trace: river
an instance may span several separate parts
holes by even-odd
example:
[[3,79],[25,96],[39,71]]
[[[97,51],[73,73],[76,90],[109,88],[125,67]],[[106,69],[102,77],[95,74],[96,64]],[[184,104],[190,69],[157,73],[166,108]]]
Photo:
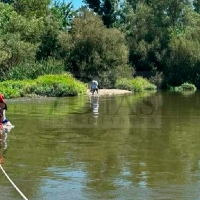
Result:
[[[4,159],[3,167],[12,180],[28,199],[33,200],[84,200],[100,199],[105,200],[109,199],[118,200],[175,200],[196,200],[200,198],[200,111],[200,91],[193,94],[185,94],[162,91],[152,93],[91,97],[85,96],[62,98],[23,99],[7,100],[8,106],[7,116],[15,126],[8,135],[7,140],[0,146]],[[18,200],[23,199],[20,195],[0,171],[0,200]]]

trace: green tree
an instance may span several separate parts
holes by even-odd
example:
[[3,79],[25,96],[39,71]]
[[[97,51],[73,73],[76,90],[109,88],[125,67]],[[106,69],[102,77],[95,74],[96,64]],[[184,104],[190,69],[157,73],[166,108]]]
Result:
[[78,78],[84,81],[88,81],[95,77],[99,77],[100,85],[106,87],[113,87],[114,84],[117,77],[131,75],[130,69],[127,65],[128,52],[125,43],[124,35],[116,29],[107,29],[103,24],[100,18],[92,12],[82,9],[78,14],[78,16],[74,19],[72,28],[69,39],[70,39],[72,45],[68,51],[69,52],[68,57],[66,61],[66,69],[72,72]]
[[83,0],[84,4],[85,2],[87,6],[88,5],[89,8],[94,10],[94,12],[99,13],[101,13],[101,0]]
[[[1,72],[9,70],[9,68],[21,62],[34,60],[35,54],[35,53],[39,40],[41,31],[39,29],[38,34],[36,34],[36,30],[38,30],[38,22],[37,20],[33,21],[28,20],[22,16],[16,13],[11,5],[3,3],[0,3],[0,11],[1,9],[0,16],[0,37],[1,55],[0,62]],[[39,23],[41,26],[43,25]]]
[[142,71],[148,71],[156,68],[159,70],[163,70],[165,63],[166,53],[168,49],[168,45],[170,41],[170,31],[171,29],[182,32],[186,27],[187,20],[186,17],[187,10],[190,4],[188,0],[181,0],[177,1],[173,0],[168,1],[152,0],[150,1],[143,1],[143,3],[138,3],[135,12],[135,14],[127,32],[127,38],[130,49],[130,61],[134,67],[136,65],[136,69]]
[[89,8],[94,10],[94,12],[95,12],[101,16],[104,24],[105,25],[109,28],[109,27],[113,27],[113,25],[116,21],[117,19],[116,12],[120,2],[119,0],[105,0],[101,1],[97,0],[84,0],[84,1]]
[[1,36],[0,41],[1,50],[0,51],[1,57],[0,61],[1,71],[6,71],[10,68],[22,62],[29,61],[29,62],[34,61],[36,48],[37,48],[37,45],[21,40],[20,34],[16,33],[8,33]]
[[0,0],[0,2],[11,4],[15,1],[13,0]]
[[[132,7],[134,11],[135,11],[139,2],[139,0],[127,0],[127,1]],[[124,2],[126,2],[125,0]]]
[[58,38],[60,34],[60,38],[63,37],[64,33],[70,30],[71,28],[71,24],[74,16],[76,12],[73,10],[72,3],[68,3],[56,1],[50,7],[50,15],[46,17],[44,21],[45,25],[45,29],[43,34],[41,38],[41,42],[38,50],[36,56],[37,60],[46,60],[52,57],[58,59],[62,59],[66,56],[65,54],[65,50],[63,50],[62,45],[59,41]]
[[200,1],[198,0],[193,0],[193,4],[194,8],[195,11],[200,14]]
[[3,3],[0,3],[0,47],[0,76],[2,81],[4,74],[9,73],[12,67],[19,65],[26,62],[35,62],[35,57],[36,51],[41,40],[41,37],[44,31],[44,24],[43,19],[33,17],[29,19],[17,13],[11,5]]
[[49,58],[56,57],[58,56],[59,44],[58,40],[59,28],[60,28],[58,22],[55,22],[54,18],[50,17],[45,18],[44,22],[45,28],[40,38],[40,43],[38,49],[36,53],[36,59],[40,61],[41,60],[48,60]]
[[63,30],[69,30],[71,26],[72,20],[75,14],[75,11],[73,9],[72,2],[68,3],[66,3],[63,1],[62,3],[58,1],[55,1],[51,7],[51,11],[52,13],[55,18],[55,20],[59,22],[60,29]]
[[199,69],[200,63],[200,40],[199,36],[200,32],[200,15],[192,10],[188,10],[186,16],[186,22],[187,20],[186,26],[184,30],[176,29],[171,29],[170,33],[170,37],[169,46],[166,56],[165,61],[166,64],[164,70],[165,80],[166,84],[178,86],[185,82],[189,82],[195,84],[199,89],[200,87],[199,83],[200,79],[200,67]]
[[22,15],[27,17],[28,18],[32,18],[34,17],[39,18],[47,15],[49,11],[49,6],[51,2],[51,0],[18,0],[14,0],[13,6],[17,13],[21,14]]

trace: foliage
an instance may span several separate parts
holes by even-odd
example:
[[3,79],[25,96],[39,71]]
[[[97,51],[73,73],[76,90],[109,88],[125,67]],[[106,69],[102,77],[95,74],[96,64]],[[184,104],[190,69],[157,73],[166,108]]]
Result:
[[131,91],[140,92],[146,90],[156,90],[157,87],[149,82],[147,79],[140,77],[135,77],[137,78],[129,79],[124,78],[122,79],[118,79],[115,86],[116,88],[129,90]]
[[24,88],[28,87],[28,86],[33,84],[33,82],[29,80],[17,81],[10,80],[6,81],[0,82],[1,93],[3,94],[5,98],[12,98],[23,97],[26,89]]
[[47,96],[75,96],[79,94],[83,94],[86,92],[87,86],[87,85],[82,83],[78,81],[70,74],[65,74],[61,75],[47,75],[39,77],[35,80],[36,82],[37,88],[34,87],[34,93],[38,94],[36,95]]
[[186,83],[188,82],[184,83],[181,85],[177,87],[175,87],[169,86],[170,90],[173,91],[178,92],[193,91],[193,92],[196,91],[197,88],[195,87],[196,86],[190,83]]
[[40,62],[20,63],[20,64],[13,67],[2,77],[1,76],[1,80],[11,80],[9,79],[15,80],[34,79],[35,79],[39,76],[45,75],[48,74],[60,74],[64,72],[64,65],[61,61],[57,61],[52,59],[47,60],[49,61],[43,62],[45,61]]
[[24,80],[12,81],[14,80],[0,82],[1,93],[7,98],[27,97],[28,96],[51,96],[49,97],[74,96],[86,93],[87,88],[86,84],[84,84],[81,82],[76,80],[71,74],[67,73],[66,74],[58,75],[49,75],[41,76],[34,80]]
[[57,58],[57,52],[59,51],[60,47],[60,45],[58,41],[59,27],[59,26],[58,22],[55,22],[53,17],[51,16],[47,17],[49,18],[44,19],[45,31],[44,29],[43,33],[40,38],[40,43],[37,50],[36,51],[36,59],[40,61],[43,60],[47,60],[52,57]]
[[28,42],[21,40],[20,35],[16,33],[16,34],[7,33],[7,34],[2,35],[0,38],[0,68],[0,75],[2,76],[10,67],[18,64],[25,61],[29,61],[29,62],[34,60],[35,52],[37,46]]
[[194,10],[198,13],[200,13],[200,4],[199,0],[193,0]]
[[[69,51],[69,55],[66,61],[66,70],[68,70],[72,73],[78,78],[86,82],[91,80],[95,77],[98,77],[101,86],[113,87],[116,78],[120,75],[120,71],[128,72],[129,77],[131,75],[131,71],[127,64],[128,52],[125,43],[124,35],[120,31],[116,29],[108,29],[103,25],[101,20],[91,12],[86,10],[82,10],[79,14],[74,20],[71,32],[71,41],[72,45]],[[128,75],[124,73],[123,75],[127,76]]]
[[[200,53],[200,38],[196,36],[200,34],[199,22],[200,24],[200,15],[191,12],[191,11],[187,13],[188,17],[188,21],[193,22],[185,28],[184,32],[177,32],[177,30],[171,30],[171,36],[168,47],[168,52],[166,55],[166,66],[164,70],[163,70],[165,78],[165,83],[170,85],[177,86],[178,86],[185,82],[190,82],[198,86],[199,86],[198,81],[199,80],[198,75],[199,71]],[[197,19],[195,21],[191,21],[190,18],[193,17]]]
[[0,2],[11,4],[15,1],[13,0],[0,0]]
[[125,78],[131,79],[133,75],[134,70],[141,72],[145,71],[150,72],[156,68],[157,73],[149,80],[159,86],[167,85],[178,86],[185,82],[191,83],[200,89],[200,26],[199,1],[181,0],[127,0],[123,1],[119,0],[83,0],[86,6],[74,11],[72,3],[67,3],[59,1],[41,0],[1,0],[0,5],[0,80],[14,79],[35,79],[37,76],[52,73],[56,74],[62,72],[62,63],[64,63],[64,70],[70,72],[78,79],[85,82],[91,81],[92,78],[97,77],[101,87],[111,88],[115,86],[116,81]]
[[94,12],[99,13],[100,13],[101,7],[100,8],[101,4],[101,1],[99,0],[83,0],[83,2],[87,4],[89,8],[94,10]]
[[102,18],[102,20],[105,26],[109,28],[110,27],[112,27],[116,20],[116,8],[118,7],[119,1],[117,0],[106,0],[102,1],[98,0],[84,0],[84,1],[89,7],[89,8],[94,10],[94,12],[98,13]]
[[15,12],[12,6],[8,4],[0,3],[0,34],[1,32],[0,41],[0,68],[0,76],[4,75],[4,72],[8,70],[10,67],[26,61],[33,61],[35,58],[35,52],[37,48],[39,40],[43,28],[43,22],[38,19],[34,19],[29,20]]
[[56,1],[54,1],[52,6],[51,7],[51,11],[53,15],[59,23],[59,26],[61,30],[67,30],[71,28],[71,25],[74,14],[75,16],[75,11],[73,9],[72,2],[68,3]]
[[134,91],[134,88],[132,83],[130,79],[124,78],[120,79],[117,79],[115,86],[117,89],[122,89],[132,91]]
[[49,3],[50,5],[51,0],[27,0],[15,0],[13,5],[15,10],[21,15],[26,17],[27,18],[32,18],[33,16],[37,18],[43,17],[47,15],[49,11],[48,9]]
[[151,83],[157,86],[157,88],[161,88],[163,85],[163,73],[158,71],[155,69],[153,70],[153,74],[149,79],[150,83]]

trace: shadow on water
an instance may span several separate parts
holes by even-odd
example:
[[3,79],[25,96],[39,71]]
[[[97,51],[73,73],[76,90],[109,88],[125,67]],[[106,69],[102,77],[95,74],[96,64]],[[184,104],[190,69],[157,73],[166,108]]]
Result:
[[[132,199],[141,200],[146,199],[150,200],[159,199],[198,199],[199,195],[200,155],[199,131],[200,127],[200,115],[199,106],[200,92],[186,96],[181,94],[165,92],[124,95],[118,96],[88,96],[64,98],[55,98],[9,101],[9,117],[16,126],[7,137],[8,146],[4,154],[5,168],[19,187],[29,199],[55,199],[59,200],[68,199]],[[0,177],[0,184],[4,199],[20,199],[19,195],[7,182],[4,177]]]

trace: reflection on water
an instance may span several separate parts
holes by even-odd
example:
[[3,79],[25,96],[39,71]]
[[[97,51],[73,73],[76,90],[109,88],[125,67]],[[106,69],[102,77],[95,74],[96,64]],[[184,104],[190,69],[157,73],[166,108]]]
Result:
[[4,152],[6,151],[7,147],[7,141],[8,133],[10,133],[10,131],[15,127],[11,125],[4,125],[3,129],[0,130],[0,164],[4,164]]
[[94,124],[97,124],[98,122],[99,108],[99,95],[91,95],[90,98],[93,115],[94,120]]
[[[7,137],[8,146],[4,154],[4,167],[10,174],[13,180],[28,198],[35,200],[40,199],[49,200],[58,199],[56,200],[71,199],[108,199],[123,200],[132,199],[137,200],[174,199],[178,200],[189,199],[199,199],[200,175],[200,145],[199,141],[200,119],[200,112],[198,108],[200,103],[200,92],[187,96],[176,93],[159,92],[152,94],[102,97],[95,98],[81,97],[37,99],[21,101],[10,101],[9,117],[16,126]],[[21,199],[3,176],[0,176],[1,198],[6,199]],[[96,124],[91,119],[98,115]],[[148,119],[153,119],[155,124],[149,123]]]
[[4,152],[7,148],[7,141],[6,143],[7,138],[7,134],[4,130],[0,130],[0,163],[1,165],[4,164]]

